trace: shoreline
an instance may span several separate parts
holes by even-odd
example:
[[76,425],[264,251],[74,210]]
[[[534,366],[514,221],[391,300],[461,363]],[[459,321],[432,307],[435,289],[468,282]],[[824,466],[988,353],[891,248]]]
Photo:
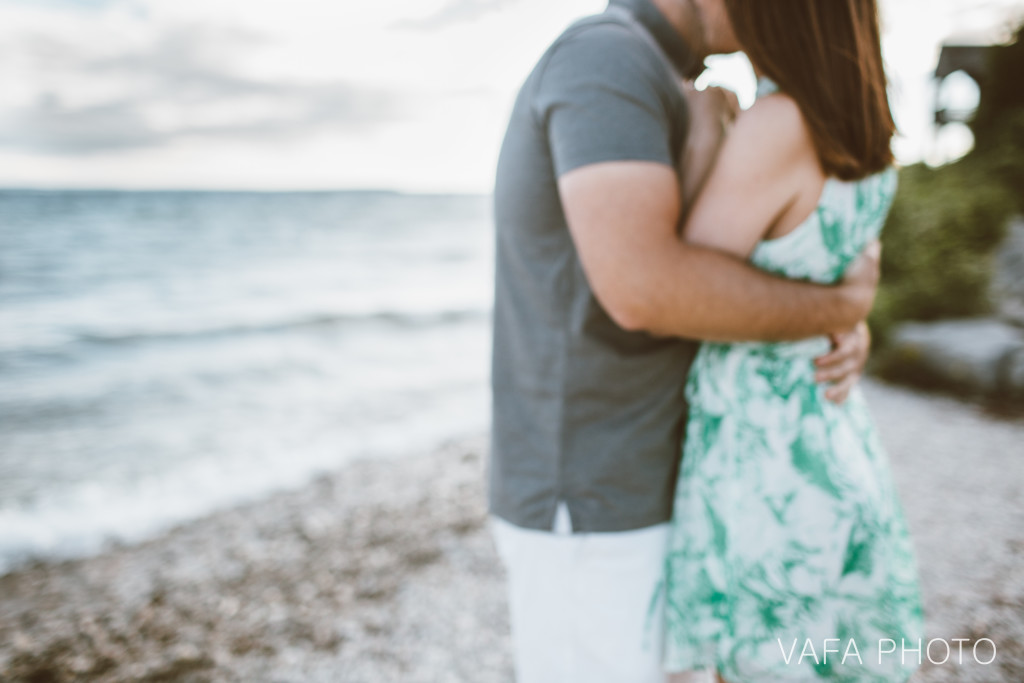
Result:
[[[405,458],[355,461],[304,486],[183,524],[155,539],[80,559],[36,562],[0,577],[0,679],[15,681],[243,681],[247,683],[304,681],[503,682],[512,680],[503,579],[486,524],[483,466],[485,436],[450,442],[430,453]],[[1024,421],[995,418],[977,406],[867,380],[864,387],[889,455],[916,547],[925,601],[928,638],[991,639],[999,649],[992,665],[924,665],[911,683],[982,683],[1024,680],[1024,452]]]
[[[483,437],[448,443],[431,454],[400,459],[356,461],[305,486],[183,524],[156,538],[86,558],[35,562],[0,577],[0,679],[29,681],[180,681],[335,680],[358,681],[400,680],[422,651],[443,652],[448,636],[472,640],[474,633],[507,632],[502,597],[502,573],[492,558],[481,486]],[[471,573],[474,586],[493,595],[479,596],[478,605],[495,605],[486,615],[487,629],[474,622],[447,624],[456,634],[422,628],[445,618],[445,604],[435,604],[427,614],[416,612],[436,600],[437,584],[454,572]],[[439,658],[435,680],[506,680],[510,665],[504,648],[481,649],[479,662]],[[457,618],[458,604],[447,608]]]

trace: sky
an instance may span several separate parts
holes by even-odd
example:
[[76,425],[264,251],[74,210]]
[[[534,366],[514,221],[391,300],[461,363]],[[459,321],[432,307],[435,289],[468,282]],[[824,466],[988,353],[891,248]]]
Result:
[[[0,0],[0,187],[208,188],[213,189],[391,189],[416,192],[489,192],[504,127],[518,87],[549,43],[575,18],[602,10],[606,0],[79,0]],[[883,47],[892,85],[892,99],[901,133],[894,146],[901,163],[945,161],[970,147],[969,132],[952,126],[936,136],[930,124],[934,87],[930,79],[942,40],[956,34],[964,41],[984,41],[1007,27],[1007,15],[1024,16],[1024,0],[882,0]],[[743,57],[713,58],[701,82],[732,86],[747,105],[753,97],[753,77]],[[951,80],[944,95],[955,103],[971,102],[973,83]]]

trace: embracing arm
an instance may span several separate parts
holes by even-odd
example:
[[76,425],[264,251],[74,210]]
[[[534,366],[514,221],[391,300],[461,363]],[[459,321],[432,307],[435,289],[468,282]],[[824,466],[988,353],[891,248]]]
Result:
[[[781,94],[760,99],[753,108],[740,115],[686,221],[683,232],[686,241],[728,252],[747,259],[759,241],[768,234],[796,228],[816,206],[825,179],[806,125],[795,101]],[[870,331],[862,321],[849,331],[831,334],[832,351],[816,360],[816,380],[827,384],[826,397],[841,404],[859,378],[870,351]]]
[[558,184],[571,233],[593,292],[610,316],[623,328],[661,335],[723,341],[768,340],[793,340],[850,329],[866,317],[871,307],[878,276],[877,258],[861,260],[840,286],[823,286],[775,278],[748,265],[736,256],[679,240],[676,230],[681,210],[677,175],[672,167],[652,162],[608,162],[581,167],[563,175]]
[[545,127],[563,210],[587,279],[600,304],[621,327],[662,335],[717,340],[790,340],[849,329],[866,316],[872,302],[877,276],[877,260],[864,262],[858,275],[842,286],[830,287],[797,283],[768,275],[745,264],[741,258],[679,240],[680,189],[670,146],[676,113],[664,107],[663,65],[624,27],[604,25],[577,30],[553,50],[534,87],[532,105],[535,121]]

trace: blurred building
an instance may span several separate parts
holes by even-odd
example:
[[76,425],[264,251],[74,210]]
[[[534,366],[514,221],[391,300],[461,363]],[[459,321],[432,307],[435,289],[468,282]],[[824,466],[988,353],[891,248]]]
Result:
[[947,43],[942,45],[939,60],[935,72],[937,82],[935,106],[935,123],[939,126],[949,123],[968,123],[977,106],[977,100],[970,106],[953,106],[942,97],[945,92],[943,85],[951,75],[961,72],[971,78],[977,86],[979,100],[988,76],[990,67],[990,57],[994,48],[990,45],[964,45]]

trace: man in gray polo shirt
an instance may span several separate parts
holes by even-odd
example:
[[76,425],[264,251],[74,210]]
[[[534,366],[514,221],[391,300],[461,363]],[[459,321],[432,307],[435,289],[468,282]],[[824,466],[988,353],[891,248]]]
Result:
[[[683,388],[696,343],[687,339],[746,340],[796,339],[854,328],[870,308],[877,279],[877,261],[863,259],[854,277],[834,288],[777,279],[720,253],[685,244],[676,235],[681,212],[677,169],[688,131],[688,109],[678,81],[698,75],[705,55],[738,50],[721,0],[612,0],[608,12],[576,22],[550,47],[526,81],[515,104],[498,165],[495,196],[497,238],[494,322],[492,451],[489,466],[490,504],[498,546],[509,573],[511,618],[519,683],[661,680],[657,647],[643,647],[648,610],[661,570],[686,411]],[[868,344],[863,331],[842,336],[842,346],[826,360],[822,378],[841,381],[835,389],[840,397],[862,366]]]

